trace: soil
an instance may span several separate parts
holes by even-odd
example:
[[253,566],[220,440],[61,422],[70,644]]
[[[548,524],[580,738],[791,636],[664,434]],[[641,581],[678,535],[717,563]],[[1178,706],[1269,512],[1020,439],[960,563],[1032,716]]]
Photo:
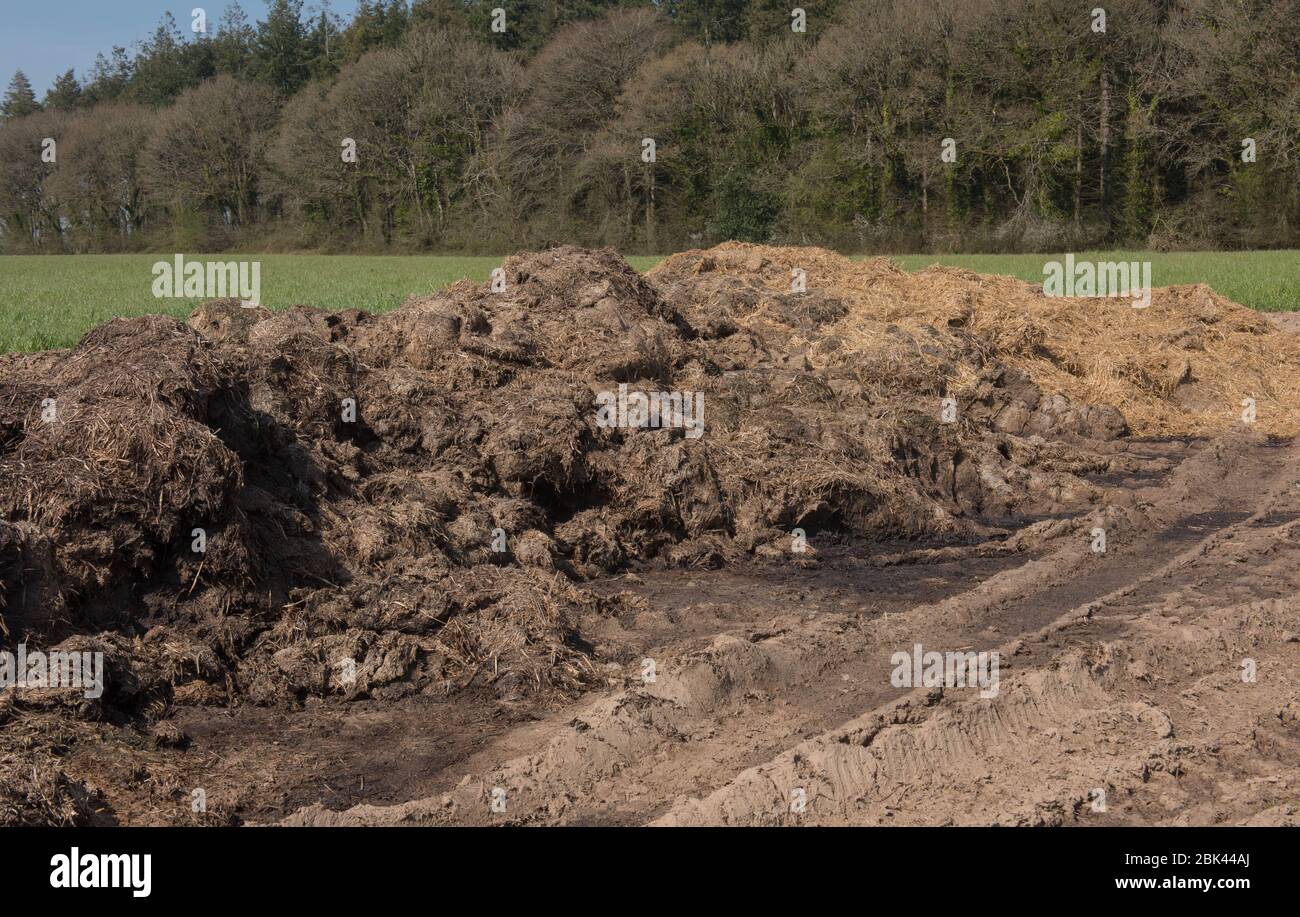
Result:
[[[613,253],[564,248],[505,259],[504,288],[463,283],[383,316],[298,308],[275,314],[222,301],[204,304],[185,325],[159,317],[109,322],[67,351],[0,359],[0,617],[5,644],[101,650],[110,677],[98,701],[71,689],[27,688],[0,693],[0,824],[1294,824],[1300,817],[1300,458],[1283,392],[1263,398],[1257,423],[1226,423],[1218,394],[1254,384],[1261,352],[1292,374],[1293,335],[1195,287],[1154,293],[1150,321],[1193,328],[1208,357],[1181,385],[1145,388],[1121,408],[1080,385],[1057,386],[1008,331],[1035,293],[975,275],[932,278],[938,299],[970,284],[980,320],[939,321],[914,314],[921,291],[880,262],[810,272],[807,292],[788,292],[787,260],[831,265],[826,252],[731,245],[676,257],[643,279]],[[919,645],[943,652],[999,652],[997,696],[957,687],[894,687],[892,655]],[[704,429],[611,427],[598,422],[600,396],[619,388],[704,394]],[[1075,328],[1053,345],[1075,363],[1098,365]],[[1224,374],[1235,346],[1250,348],[1236,379]]]

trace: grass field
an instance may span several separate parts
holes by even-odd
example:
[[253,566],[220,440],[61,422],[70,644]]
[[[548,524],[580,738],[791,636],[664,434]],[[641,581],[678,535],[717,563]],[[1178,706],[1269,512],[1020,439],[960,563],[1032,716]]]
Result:
[[[87,330],[114,317],[164,312],[183,319],[197,304],[197,300],[154,299],[152,265],[168,255],[0,256],[0,352],[35,350],[72,345]],[[411,293],[429,293],[464,276],[482,282],[500,262],[499,258],[446,256],[186,255],[186,260],[260,260],[262,301],[273,309],[303,303],[334,309],[354,307],[378,312],[395,308]],[[1300,310],[1300,251],[1273,251],[1269,252],[1163,254],[1134,252],[1076,253],[1076,260],[1151,260],[1154,285],[1204,282],[1231,299],[1261,310]],[[916,270],[936,262],[1042,282],[1044,261],[1064,256],[1039,255],[904,255],[896,258],[905,269]],[[628,259],[638,270],[646,270],[660,259],[652,256],[633,256]]]

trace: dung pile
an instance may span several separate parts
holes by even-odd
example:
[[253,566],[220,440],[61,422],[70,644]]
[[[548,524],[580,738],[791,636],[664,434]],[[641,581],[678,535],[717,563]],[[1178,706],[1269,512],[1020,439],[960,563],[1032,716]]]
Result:
[[[507,259],[497,285],[462,283],[383,316],[297,307],[276,314],[226,301],[206,303],[184,325],[164,317],[118,320],[93,330],[72,350],[5,359],[0,380],[0,578],[10,639],[56,640],[105,631],[143,641],[181,700],[287,702],[329,693],[380,696],[487,681],[506,694],[543,687],[575,691],[597,676],[577,625],[582,615],[613,613],[624,599],[596,598],[575,583],[644,562],[713,566],[750,551],[785,552],[793,529],[841,531],[864,537],[970,539],[1019,512],[1051,512],[1093,497],[1057,451],[1050,472],[1032,467],[1053,445],[996,432],[991,421],[1042,403],[1041,393],[965,329],[889,326],[866,353],[845,331],[850,304],[820,292],[755,299],[728,286],[726,308],[710,308],[724,272],[644,279],[613,253],[564,248]],[[1026,425],[1041,433],[1118,434],[1124,423],[1115,410],[1063,404]],[[662,426],[636,427],[638,394],[675,393]],[[942,400],[959,393],[960,412],[944,423]]]
[[[1102,493],[1076,474],[1110,467],[1087,443],[1124,435],[1126,418],[1066,368],[1097,365],[1094,351],[1075,352],[1080,323],[1057,339],[1040,327],[1060,304],[1040,305],[1027,285],[933,270],[912,281],[885,261],[856,264],[826,253],[729,245],[673,257],[645,279],[612,252],[562,248],[508,258],[495,282],[458,284],[385,315],[297,307],[277,313],[220,300],[204,304],[183,324],[161,316],[113,321],[90,332],[72,350],[0,358],[0,619],[6,644],[100,648],[110,661],[105,695],[92,704],[18,694],[19,702],[88,722],[149,720],[172,704],[296,704],[314,696],[385,698],[482,687],[507,700],[526,694],[575,694],[605,675],[585,637],[583,622],[628,611],[635,599],[584,590],[583,581],[648,563],[711,567],[753,554],[815,565],[815,553],[790,555],[793,529],[885,541],[959,542],[987,538],[1015,519],[1082,508]],[[1152,317],[1190,300],[1221,311],[1199,323],[1200,354],[1221,356],[1245,334],[1263,348],[1276,342],[1210,293],[1158,293]],[[68,820],[73,792],[49,774],[48,820]],[[1125,388],[1117,399],[1146,419],[1146,402]],[[793,266],[807,270],[808,292],[789,291]],[[663,392],[665,407],[647,427],[644,407]],[[15,753],[0,742],[0,763]]]

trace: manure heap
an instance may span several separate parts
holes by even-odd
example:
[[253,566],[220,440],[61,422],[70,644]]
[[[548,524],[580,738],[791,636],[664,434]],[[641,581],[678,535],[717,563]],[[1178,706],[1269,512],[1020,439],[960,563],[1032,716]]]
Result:
[[[226,300],[205,303],[184,323],[158,316],[109,321],[67,350],[0,357],[0,610],[4,647],[104,653],[104,693],[32,686],[0,696],[0,823],[73,823],[126,815],[126,790],[101,785],[68,751],[96,742],[125,747],[148,735],[161,762],[185,747],[168,723],[175,710],[253,706],[297,711],[314,698],[340,703],[474,692],[547,711],[611,689],[611,672],[639,664],[639,655],[602,652],[592,623],[633,620],[647,599],[631,590],[592,587],[635,570],[711,571],[764,562],[815,571],[822,545],[851,544],[883,566],[910,555],[993,557],[1029,550],[1080,526],[1122,525],[1144,512],[1142,500],[1112,498],[1114,480],[1168,472],[1175,463],[1132,444],[1226,436],[1225,442],[1276,449],[1300,429],[1300,338],[1199,285],[1155,290],[1146,310],[1122,300],[1049,298],[1029,283],[941,267],[909,275],[883,259],[856,262],[822,250],[730,244],[673,256],[642,277],[613,252],[566,247],[504,259],[505,289],[464,281],[383,315],[296,306],[276,313]],[[737,801],[758,794],[751,781],[669,820],[739,821]],[[643,427],[637,408],[664,394],[663,424]],[[171,821],[141,801],[140,820]],[[1243,399],[1254,403],[1255,422],[1242,424]],[[1213,488],[1214,475],[1176,486]],[[795,530],[813,549],[793,552]]]

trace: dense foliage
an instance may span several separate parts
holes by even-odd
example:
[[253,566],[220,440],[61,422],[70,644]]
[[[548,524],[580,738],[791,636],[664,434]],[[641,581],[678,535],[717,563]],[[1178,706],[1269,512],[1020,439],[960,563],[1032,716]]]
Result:
[[[168,18],[132,51],[115,47],[80,81],[68,70],[39,101],[26,76],[16,74],[0,107],[0,247],[7,251],[72,251],[260,249],[501,251],[562,241],[664,252],[728,238],[822,244],[850,250],[1043,250],[1131,244],[1163,248],[1274,248],[1300,245],[1300,0],[801,0],[807,31],[793,31],[792,7],[766,0],[366,0],[351,20],[304,10],[300,0],[274,0],[265,21],[252,23],[234,2],[200,35]],[[505,31],[493,31],[497,7],[505,11]],[[1104,32],[1093,9],[1104,4]]]

